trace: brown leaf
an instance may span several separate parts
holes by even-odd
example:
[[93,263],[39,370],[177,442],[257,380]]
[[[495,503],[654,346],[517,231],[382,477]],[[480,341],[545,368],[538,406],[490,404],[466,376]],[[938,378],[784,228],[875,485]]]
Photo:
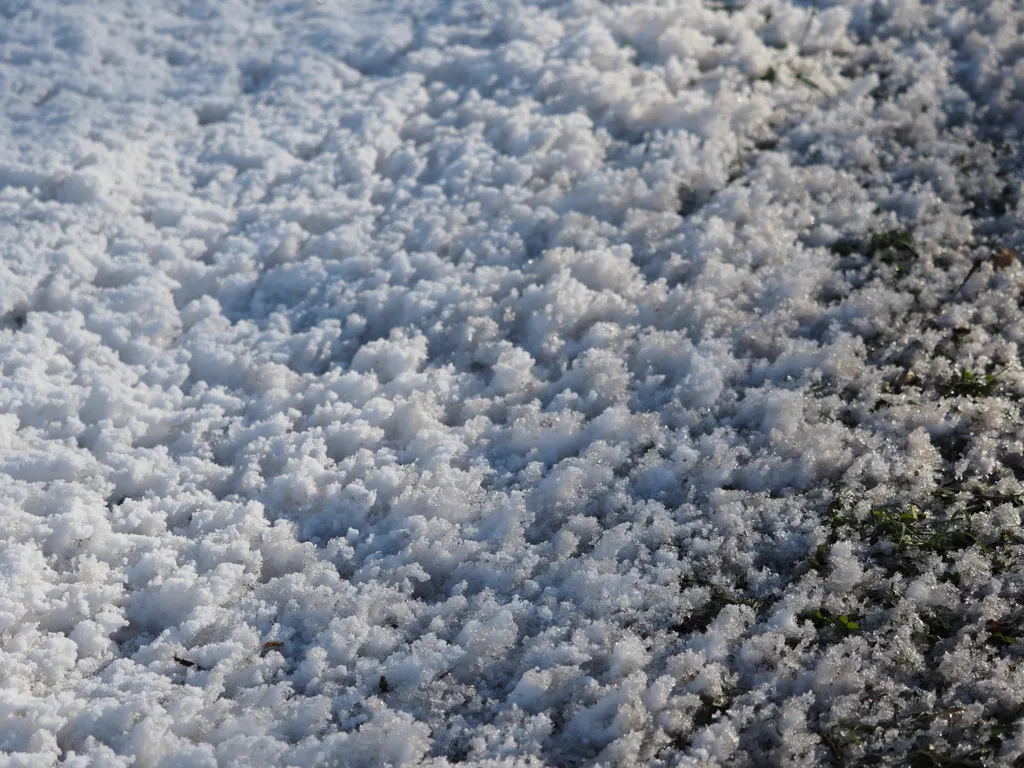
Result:
[[1004,246],[995,251],[991,259],[994,269],[999,270],[1006,268],[1012,265],[1017,258],[1016,253],[1011,249]]
[[179,664],[186,667],[193,667],[196,663],[176,656],[173,656],[173,660]]

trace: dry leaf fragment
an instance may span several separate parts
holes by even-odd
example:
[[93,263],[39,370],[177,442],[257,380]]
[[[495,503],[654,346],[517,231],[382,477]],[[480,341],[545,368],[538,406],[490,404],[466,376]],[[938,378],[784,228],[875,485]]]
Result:
[[172,656],[173,660],[179,664],[186,667],[193,667],[196,663],[177,656]]
[[1004,246],[995,251],[991,259],[994,269],[999,270],[1006,268],[1012,265],[1017,258],[1016,252],[1009,248]]
[[381,693],[388,693],[390,690],[390,686],[385,676],[381,674],[379,682],[379,689]]

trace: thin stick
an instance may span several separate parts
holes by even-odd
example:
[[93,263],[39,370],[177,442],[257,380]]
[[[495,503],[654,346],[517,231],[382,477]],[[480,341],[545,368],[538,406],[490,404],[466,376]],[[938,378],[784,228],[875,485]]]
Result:
[[809,32],[812,23],[818,11],[817,2],[813,7],[803,30],[800,38],[797,44],[797,51],[799,52]]
[[828,94],[819,86],[815,83],[808,77],[801,73],[797,72],[793,74],[797,80],[817,90],[823,94],[827,96]]
[[981,265],[981,261],[976,261],[973,265],[956,291],[953,296],[953,298],[958,297],[969,280],[977,271]]

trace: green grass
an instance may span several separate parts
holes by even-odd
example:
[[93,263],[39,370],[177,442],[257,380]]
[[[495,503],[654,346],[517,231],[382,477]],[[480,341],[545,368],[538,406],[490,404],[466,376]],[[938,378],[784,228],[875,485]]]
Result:
[[912,233],[905,229],[873,230],[866,239],[843,238],[833,243],[830,247],[831,251],[841,257],[847,257],[857,254],[863,254],[870,262],[891,266],[897,277],[902,276],[918,256]]
[[810,621],[818,629],[828,628],[834,630],[841,638],[860,631],[860,624],[855,620],[856,616],[844,614],[836,615],[823,608],[805,611],[801,616],[802,619]]
[[822,736],[838,765],[888,765],[885,752],[873,749],[870,742],[876,739],[882,742],[896,738],[911,743],[911,749],[900,764],[914,768],[937,766],[944,768],[978,767],[996,764],[1003,742],[1014,737],[1015,713],[993,713],[987,722],[975,724],[963,716],[966,709],[960,705],[916,711],[907,710],[890,719],[875,722],[859,721],[842,721]]
[[947,382],[945,389],[947,394],[951,396],[962,396],[971,398],[986,397],[991,396],[998,385],[998,378],[1006,369],[993,374],[986,374],[974,373],[963,367],[960,372]]
[[710,593],[707,601],[673,626],[673,630],[680,634],[686,634],[705,631],[725,607],[731,605],[745,605],[753,609],[756,614],[761,614],[772,602],[765,598],[749,598],[738,595],[718,585],[690,580],[684,580],[681,584],[681,589],[696,587],[701,587],[709,589]]
[[894,229],[882,231],[875,231],[870,234],[868,242],[868,254],[874,258],[889,259],[901,254],[915,254],[913,237],[910,231],[903,229]]
[[867,254],[870,259],[893,267],[897,276],[902,275],[918,255],[914,247],[913,237],[910,231],[903,229],[894,229],[882,231],[875,231],[870,234],[867,244]]

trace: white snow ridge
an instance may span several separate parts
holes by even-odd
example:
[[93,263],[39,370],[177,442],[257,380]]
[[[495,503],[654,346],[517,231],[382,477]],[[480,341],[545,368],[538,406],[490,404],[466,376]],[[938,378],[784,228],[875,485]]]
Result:
[[990,766],[1024,761],[1024,375],[1021,370],[1024,230],[1024,4],[998,0],[5,0],[0,12],[0,767],[129,768],[375,766]]

